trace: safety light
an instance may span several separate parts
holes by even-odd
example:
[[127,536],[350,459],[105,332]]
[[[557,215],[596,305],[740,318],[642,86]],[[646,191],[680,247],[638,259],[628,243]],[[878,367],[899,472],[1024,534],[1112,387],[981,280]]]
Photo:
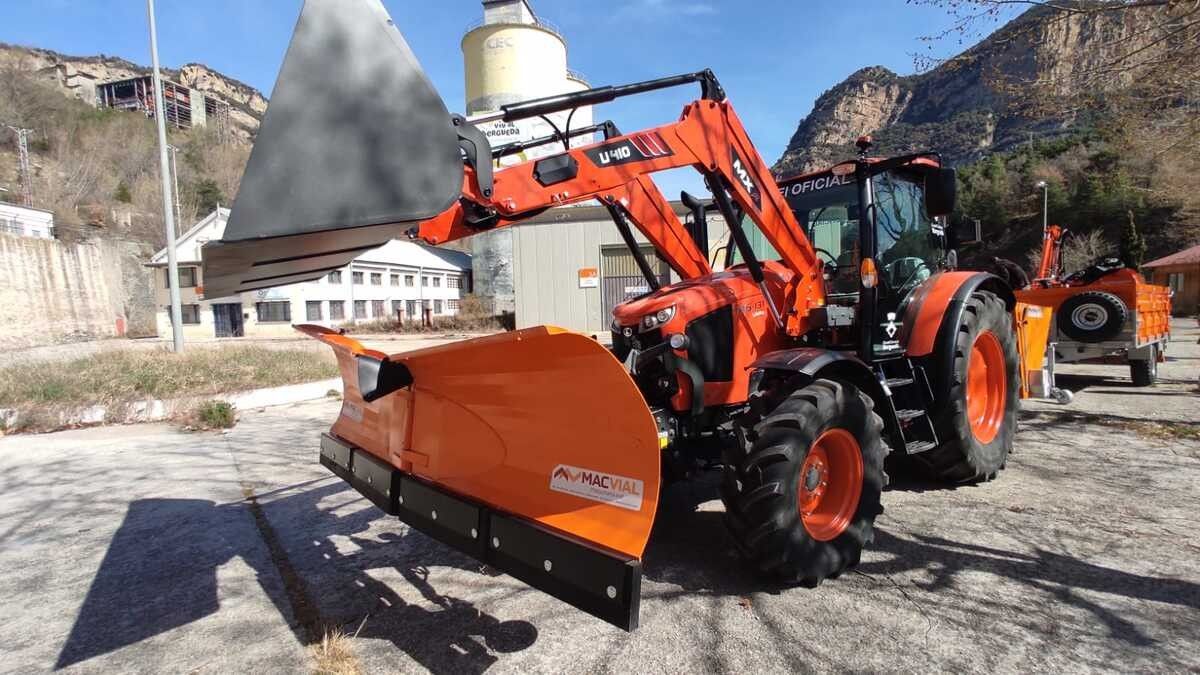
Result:
[[860,278],[862,286],[869,289],[876,286],[878,279],[878,272],[874,259],[868,257],[861,262],[860,269]]

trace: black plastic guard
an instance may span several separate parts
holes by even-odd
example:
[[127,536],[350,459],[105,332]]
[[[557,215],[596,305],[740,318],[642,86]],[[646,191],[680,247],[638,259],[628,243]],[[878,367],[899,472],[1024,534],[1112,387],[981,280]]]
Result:
[[[605,551],[511,514],[502,513],[406,474],[331,435],[322,434],[320,462],[379,507],[435,540],[442,542],[602,620],[628,631],[638,628],[642,566],[639,560]],[[376,471],[383,471],[386,477],[381,479]]]

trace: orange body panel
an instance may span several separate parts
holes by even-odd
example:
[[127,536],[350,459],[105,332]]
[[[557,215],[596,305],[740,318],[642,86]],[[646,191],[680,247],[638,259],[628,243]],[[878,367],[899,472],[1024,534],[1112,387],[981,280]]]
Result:
[[1021,385],[1021,399],[1032,396],[1031,385],[1035,378],[1040,378],[1045,362],[1046,351],[1053,319],[1053,309],[1017,301],[1014,311],[1014,324],[1016,328],[1021,365],[1020,369]]
[[1042,253],[1035,279],[1040,280],[1051,280],[1055,275],[1055,267],[1059,258],[1064,231],[1059,225],[1049,225],[1044,234]]
[[357,384],[357,355],[378,356],[355,341],[318,326],[303,326],[298,329],[335,347],[344,384],[343,408],[331,432],[406,472],[435,482],[443,488],[615,552],[640,558],[650,533],[656,509],[660,479],[660,451],[657,426],[633,381],[607,349],[586,336],[551,327],[538,327],[400,354],[389,358],[405,365],[413,376],[413,385],[370,403],[362,400]]
[[[685,333],[688,323],[726,305],[732,305],[734,324],[732,334],[732,380],[704,382],[704,407],[742,403],[748,396],[750,371],[746,367],[767,353],[791,346],[788,339],[777,330],[761,292],[744,267],[735,268],[675,284],[638,299],[614,307],[614,316],[619,325],[636,326],[643,317],[673,306],[676,311],[671,321],[660,328],[664,337],[674,333]],[[788,287],[792,276],[786,267],[776,261],[764,261],[763,266],[768,288],[772,290],[777,307],[784,305],[783,289]],[[684,411],[691,407],[690,384],[683,373],[677,373],[680,389],[671,400],[673,410]],[[686,350],[676,350],[677,356],[686,357]]]
[[911,304],[920,308],[917,315],[911,318],[906,317],[902,341],[910,358],[926,356],[933,352],[937,335],[948,307],[958,289],[969,279],[979,273],[964,271],[953,271],[934,274],[917,290]]

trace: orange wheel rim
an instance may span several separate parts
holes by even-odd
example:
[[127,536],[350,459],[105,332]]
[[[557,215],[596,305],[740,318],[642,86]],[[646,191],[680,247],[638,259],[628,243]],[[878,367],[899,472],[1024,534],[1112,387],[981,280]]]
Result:
[[968,362],[966,389],[966,399],[968,417],[972,433],[980,443],[989,443],[997,436],[1003,422],[1007,395],[1007,371],[1003,349],[997,336],[989,330],[979,334],[972,346]]
[[864,469],[860,447],[854,436],[844,429],[831,429],[822,433],[813,444],[800,470],[798,493],[798,507],[801,521],[808,534],[816,540],[825,541],[834,539],[845,531],[856,513],[861,495]]

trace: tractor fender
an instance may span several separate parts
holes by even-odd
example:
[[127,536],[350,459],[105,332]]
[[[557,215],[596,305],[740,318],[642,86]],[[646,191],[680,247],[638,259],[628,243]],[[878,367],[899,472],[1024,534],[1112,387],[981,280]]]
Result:
[[926,357],[936,350],[943,354],[950,352],[955,329],[961,322],[966,302],[974,292],[981,290],[991,291],[1003,300],[1010,311],[1015,307],[1016,299],[1010,286],[997,276],[985,272],[953,271],[940,273],[931,277],[916,291],[908,302],[904,314],[905,319],[901,330],[900,339],[908,357]]
[[749,394],[753,395],[761,386],[769,372],[791,373],[801,378],[796,383],[797,389],[819,379],[828,379],[852,384],[872,399],[878,410],[886,398],[886,394],[871,368],[856,356],[842,352],[816,348],[793,348],[773,352],[753,362],[748,368],[752,371]]

